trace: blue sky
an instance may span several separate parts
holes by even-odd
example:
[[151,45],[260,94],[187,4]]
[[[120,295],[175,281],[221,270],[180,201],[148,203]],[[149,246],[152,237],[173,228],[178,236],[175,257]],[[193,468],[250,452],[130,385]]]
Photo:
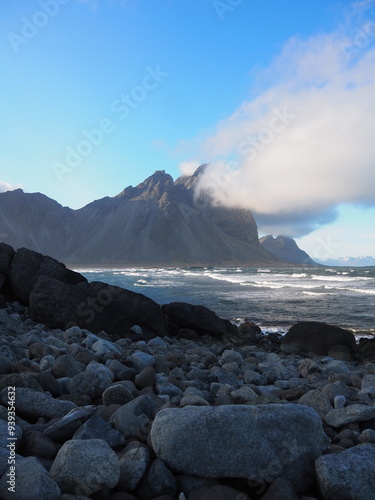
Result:
[[366,255],[375,255],[375,142],[373,138],[375,6],[372,1],[234,0],[20,0],[3,2],[0,24],[1,88],[1,150],[0,191],[21,186],[26,192],[41,192],[67,206],[78,208],[97,198],[116,195],[128,185],[135,185],[157,170],[164,169],[175,178],[202,163],[212,163],[205,187],[214,181],[218,201],[253,209],[261,232],[295,236],[302,247],[315,258]]

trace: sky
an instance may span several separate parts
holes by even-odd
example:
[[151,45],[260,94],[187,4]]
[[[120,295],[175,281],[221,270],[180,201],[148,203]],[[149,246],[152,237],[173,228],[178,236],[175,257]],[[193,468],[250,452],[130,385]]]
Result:
[[373,119],[375,112],[375,0],[352,1],[302,0],[4,0],[0,18],[1,104],[0,192],[20,187],[26,192],[40,192],[71,208],[79,208],[96,199],[117,194],[130,185],[137,185],[156,170],[166,170],[175,180],[180,174],[191,174],[199,164],[209,163],[199,189],[209,190],[215,202],[252,209],[260,234],[289,235],[315,259],[322,260],[346,256],[375,255],[375,141]]

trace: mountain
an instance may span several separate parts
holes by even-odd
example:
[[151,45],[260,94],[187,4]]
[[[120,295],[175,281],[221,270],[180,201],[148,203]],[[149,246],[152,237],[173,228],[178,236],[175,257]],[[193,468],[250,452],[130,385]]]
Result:
[[175,181],[164,171],[157,171],[136,187],[129,186],[116,196],[97,200],[78,210],[72,210],[39,193],[29,194],[20,189],[0,194],[0,239],[16,248],[26,247],[51,256],[72,265],[136,265],[159,266],[232,265],[283,265],[283,262],[273,256],[259,244],[257,226],[250,210],[232,209],[213,205],[208,196],[195,199],[194,194],[195,184],[206,167],[202,164],[192,176],[182,176]]
[[343,257],[335,259],[329,259],[324,261],[320,261],[320,264],[325,265],[333,266],[356,267],[366,267],[375,266],[375,257],[370,256],[348,257]]
[[275,238],[271,234],[260,238],[260,245],[270,253],[276,257],[291,264],[308,265],[319,265],[318,263],[314,262],[306,252],[300,249],[296,243],[292,238],[280,235]]

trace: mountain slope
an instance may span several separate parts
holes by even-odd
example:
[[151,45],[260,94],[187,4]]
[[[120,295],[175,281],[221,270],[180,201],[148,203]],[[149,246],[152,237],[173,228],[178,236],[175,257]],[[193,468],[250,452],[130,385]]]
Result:
[[97,200],[78,210],[71,210],[40,194],[27,194],[19,190],[0,194],[0,234],[5,242],[16,247],[26,246],[74,265],[170,265],[175,266],[198,265],[256,265],[260,264],[279,265],[284,264],[259,245],[257,227],[250,210],[229,209],[212,205],[209,198],[195,199],[194,188],[197,180],[204,169],[203,165],[192,176],[179,178],[174,183],[171,176],[162,171],[156,172],[136,187],[129,186],[118,195]]
[[275,239],[271,234],[260,238],[260,245],[274,256],[284,261],[292,264],[309,265],[319,265],[311,259],[307,253],[299,248],[295,241],[292,238],[284,236],[277,236]]

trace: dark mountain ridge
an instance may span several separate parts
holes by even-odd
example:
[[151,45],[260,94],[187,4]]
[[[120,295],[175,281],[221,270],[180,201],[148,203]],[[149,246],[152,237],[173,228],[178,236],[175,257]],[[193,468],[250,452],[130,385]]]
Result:
[[180,177],[174,182],[171,176],[163,171],[157,171],[136,187],[129,186],[116,196],[103,198],[92,202],[78,210],[72,210],[39,193],[29,194],[20,189],[0,194],[0,239],[16,248],[26,247],[51,256],[72,265],[104,265],[183,266],[206,265],[286,265],[283,261],[272,255],[259,244],[257,225],[250,210],[234,209],[214,205],[208,196],[196,199],[194,194],[196,182],[206,166],[202,165],[193,175]]

